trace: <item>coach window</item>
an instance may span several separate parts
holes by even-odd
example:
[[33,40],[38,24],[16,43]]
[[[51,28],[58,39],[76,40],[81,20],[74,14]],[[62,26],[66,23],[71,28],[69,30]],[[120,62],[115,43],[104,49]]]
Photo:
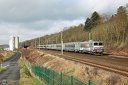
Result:
[[86,43],[82,44],[81,43],[81,47],[83,47],[88,48],[89,46],[89,44],[84,44]]
[[93,44],[91,43],[89,45],[91,48]]

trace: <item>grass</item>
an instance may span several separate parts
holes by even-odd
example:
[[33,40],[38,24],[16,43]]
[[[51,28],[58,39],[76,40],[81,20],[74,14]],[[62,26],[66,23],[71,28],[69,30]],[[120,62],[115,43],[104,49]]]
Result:
[[5,60],[11,57],[16,53],[12,52],[11,54],[4,58],[2,59]]
[[5,70],[7,69],[5,68],[0,68],[0,72],[4,71]]
[[23,80],[31,81],[29,82],[31,83],[26,85],[45,85],[43,82],[32,76],[28,69],[22,60],[20,59],[18,62],[19,66],[21,66],[20,74],[20,78],[21,82]]

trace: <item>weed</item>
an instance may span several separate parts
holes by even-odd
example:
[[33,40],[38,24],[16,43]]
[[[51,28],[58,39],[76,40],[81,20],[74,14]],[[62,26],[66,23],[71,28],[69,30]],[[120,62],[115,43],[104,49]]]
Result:
[[120,81],[120,77],[115,75],[112,75],[106,79],[106,81],[107,85],[116,85],[118,81],[119,79]]

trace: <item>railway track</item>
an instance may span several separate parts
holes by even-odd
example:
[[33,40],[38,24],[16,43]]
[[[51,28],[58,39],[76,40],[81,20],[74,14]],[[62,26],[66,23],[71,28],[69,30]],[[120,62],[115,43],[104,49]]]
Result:
[[88,65],[95,67],[96,67],[107,70],[113,72],[120,74],[124,76],[127,76],[128,78],[128,70],[122,69],[112,66],[104,65],[97,63],[92,62],[82,59],[72,57],[66,56],[61,57],[65,59],[66,59],[77,62]]
[[105,55],[101,56],[90,55],[78,53],[68,52],[64,52],[64,55],[62,55],[61,56],[60,51],[47,50],[43,50],[44,52],[55,55],[59,55],[59,57],[63,57],[62,58],[77,62],[81,63],[95,67],[96,67],[107,70],[113,72],[120,74],[124,76],[127,76],[128,78],[128,58],[123,58],[109,55]]

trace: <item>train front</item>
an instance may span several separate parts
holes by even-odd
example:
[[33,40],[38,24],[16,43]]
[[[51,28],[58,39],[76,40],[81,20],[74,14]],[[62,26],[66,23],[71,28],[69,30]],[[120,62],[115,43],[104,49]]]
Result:
[[93,42],[92,47],[91,49],[93,53],[102,54],[103,54],[104,50],[103,42]]

